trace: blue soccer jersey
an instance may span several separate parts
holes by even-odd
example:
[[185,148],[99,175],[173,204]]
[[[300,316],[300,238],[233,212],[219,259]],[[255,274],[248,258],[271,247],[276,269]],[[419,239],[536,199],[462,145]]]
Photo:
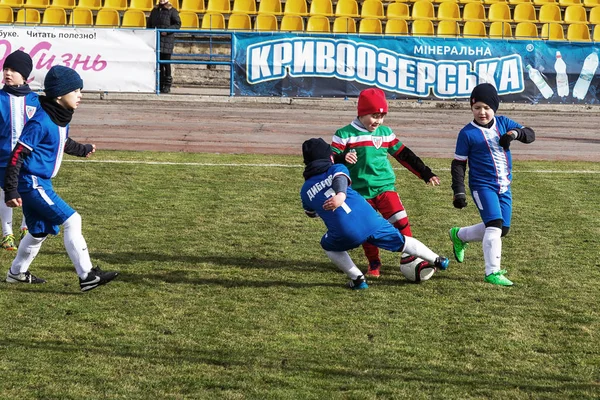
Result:
[[328,211],[323,209],[324,202],[335,195],[332,185],[332,181],[336,176],[345,175],[350,181],[348,168],[342,164],[333,164],[326,172],[313,176],[306,180],[300,192],[303,208],[308,211],[315,211],[324,222],[328,230],[327,235],[328,241],[343,244],[342,248],[349,249],[360,245],[384,226],[387,222],[368,204],[365,199],[350,187],[348,187],[345,202],[334,211]]
[[504,116],[496,116],[493,124],[489,129],[479,126],[473,122],[466,125],[459,133],[456,146],[454,159],[462,161],[468,161],[469,169],[469,187],[473,190],[481,188],[491,189],[499,193],[504,193],[509,189],[512,178],[512,160],[510,151],[506,151],[499,145],[499,137],[514,128],[523,128],[521,125]]
[[19,187],[19,192],[31,190],[35,187],[40,186],[47,189],[52,187],[50,180],[58,173],[62,160],[64,152],[64,147],[68,137],[69,126],[62,127],[55,124],[44,110],[40,108],[36,114],[25,126],[18,142],[31,151],[31,155],[26,158],[20,172]]
[[9,157],[21,134],[24,126],[34,115],[37,110],[40,106],[37,94],[32,92],[24,96],[17,96],[10,94],[3,90],[0,90],[0,167],[4,168],[7,165]]

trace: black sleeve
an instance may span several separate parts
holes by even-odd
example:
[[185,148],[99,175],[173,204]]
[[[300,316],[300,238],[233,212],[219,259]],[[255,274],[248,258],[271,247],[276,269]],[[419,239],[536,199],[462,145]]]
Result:
[[429,167],[427,167],[419,157],[407,147],[403,146],[400,151],[395,154],[394,157],[398,162],[417,176],[422,179],[427,183],[434,176],[436,176]]
[[513,130],[517,132],[517,137],[516,139],[523,143],[529,144],[535,141],[535,133],[532,128],[526,127],[522,127],[524,128],[514,128]]
[[5,194],[5,202],[10,200],[20,198],[17,189],[20,170],[25,159],[31,154],[31,150],[20,143],[17,143],[10,156],[9,161],[6,167],[4,188]]
[[174,7],[171,12],[171,26],[169,26],[169,29],[180,29],[181,27],[181,20],[179,14],[179,13]]
[[333,160],[335,164],[341,164],[345,163],[345,156],[346,152],[338,153],[333,152]]
[[347,176],[343,175],[338,175],[333,179],[332,184],[332,188],[335,192],[337,194],[341,192],[346,193],[349,185],[349,181]]
[[81,144],[70,138],[67,138],[64,149],[64,152],[70,155],[81,157],[85,157],[93,150],[93,146],[90,144]]
[[466,168],[467,162],[465,161],[461,161],[454,159],[451,164],[452,188],[454,195],[461,194],[466,194],[464,181],[466,172]]

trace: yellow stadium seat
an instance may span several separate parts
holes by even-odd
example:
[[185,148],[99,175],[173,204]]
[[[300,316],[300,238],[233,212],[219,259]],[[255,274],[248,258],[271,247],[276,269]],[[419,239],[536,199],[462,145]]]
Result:
[[385,26],[385,34],[394,35],[407,35],[409,31],[408,30],[408,25],[406,19],[388,19]]
[[593,36],[592,38],[594,42],[599,42],[600,40],[600,24],[596,24],[593,28]]
[[438,20],[451,20],[458,21],[462,19],[460,13],[460,9],[457,3],[451,2],[443,2],[438,5],[437,12],[437,16]]
[[564,31],[562,25],[558,23],[546,23],[542,25],[540,37],[543,39],[552,40],[565,40]]
[[433,0],[432,2],[436,3],[451,2],[455,3],[459,3],[459,0]]
[[127,0],[104,0],[104,4],[103,8],[108,9],[113,9],[119,11],[123,11],[127,9],[128,8],[128,4]]
[[361,7],[361,18],[373,18],[384,19],[385,17],[384,9],[383,4],[380,0],[364,0]]
[[93,26],[93,15],[92,11],[88,8],[80,7],[75,7],[71,12],[69,19],[69,25],[84,27],[89,27]]
[[52,6],[55,7],[60,7],[66,10],[71,10],[76,7],[76,1],[74,0],[53,0],[52,2]]
[[516,39],[537,40],[538,38],[538,33],[536,24],[532,22],[519,22],[516,26],[514,35]]
[[423,0],[415,2],[412,6],[412,10],[411,15],[413,19],[424,19],[435,20],[435,13],[433,4],[429,1]]
[[96,11],[102,8],[102,0],[79,0],[77,4],[77,7],[85,8],[89,9],[93,11]]
[[588,23],[586,10],[583,6],[579,5],[572,5],[566,7],[564,14],[564,22],[568,24],[577,23]]
[[35,9],[20,9],[17,13],[17,17],[15,21],[15,25],[29,25],[27,26],[35,25],[39,25],[41,22],[41,16],[39,10]]
[[589,17],[589,23],[594,25],[599,24],[600,24],[600,6],[596,6],[590,10]]
[[227,30],[252,30],[252,26],[250,16],[244,13],[232,13],[229,17],[227,24]]
[[491,4],[488,10],[488,20],[494,22],[492,21],[511,22],[512,20],[510,6],[506,3],[495,3]]
[[522,3],[518,4],[514,7],[513,14],[513,20],[518,23],[519,22],[537,22],[537,18],[535,9],[532,3]]
[[411,32],[413,36],[434,36],[434,30],[433,21],[426,19],[413,20],[411,26]]
[[460,29],[457,21],[451,20],[443,20],[438,22],[437,29],[437,37],[456,37],[460,35]]
[[117,10],[113,9],[102,8],[97,12],[96,16],[96,20],[94,26],[101,28],[115,28],[120,26],[120,15]]
[[358,32],[362,34],[382,34],[382,24],[380,19],[376,18],[362,18],[359,22]]
[[24,5],[24,0],[0,0],[0,4],[9,6],[16,9],[17,8],[22,8]]
[[123,14],[121,25],[122,28],[146,28],[146,17],[144,11],[137,9],[127,9]]
[[308,8],[306,0],[286,0],[284,10],[284,15],[308,16]]
[[234,0],[233,2],[232,13],[241,13],[245,14],[252,15],[257,13],[256,1],[254,0]]
[[320,15],[313,15],[308,18],[306,29],[307,32],[317,32],[330,33],[330,25],[329,20],[326,16]]
[[478,3],[472,2],[474,3],[468,3],[464,5],[463,10],[463,21],[473,21],[477,20],[484,21],[486,20],[485,9],[482,3]]
[[488,37],[495,39],[512,39],[512,28],[510,23],[498,21],[495,21],[490,23]]
[[203,13],[207,10],[205,8],[205,4],[204,0],[183,0],[181,4],[181,8],[180,10],[181,12],[186,11],[197,13]]
[[567,31],[567,40],[572,41],[585,41],[587,42],[591,40],[589,29],[587,24],[579,23],[573,23],[568,26]]
[[153,9],[154,5],[153,4],[153,0],[131,0],[128,9],[133,10],[139,10],[145,12],[149,12]]
[[312,17],[312,15],[333,16],[333,8],[331,0],[312,0],[310,4],[309,13]]
[[231,10],[230,0],[208,0],[206,7],[206,12],[214,13],[229,14]]
[[225,22],[224,15],[220,13],[208,12],[202,17],[201,29],[206,30],[225,30]]
[[33,8],[42,9],[46,8],[50,6],[50,0],[25,0],[23,7],[28,8]]
[[258,14],[263,14],[282,15],[282,6],[280,0],[260,0],[258,3]]
[[584,6],[588,8],[592,8],[600,5],[600,0],[584,0]]
[[[360,16],[359,12],[357,0],[338,0],[335,9],[335,16],[340,16],[356,18]],[[334,33],[335,31],[335,20],[334,22]]]
[[508,0],[509,5],[515,5],[523,3],[529,3],[533,4],[533,1],[531,0]]
[[562,23],[561,9],[558,5],[554,4],[545,4],[540,6],[539,10],[538,19],[540,23]]
[[278,31],[278,21],[276,16],[272,14],[257,14],[255,21],[255,30],[260,31]]
[[498,3],[503,3],[508,4],[508,0],[484,0],[483,3],[487,5],[490,5]]
[[486,27],[483,21],[470,20],[465,22],[463,26],[463,36],[467,38],[477,38],[486,37],[487,35],[486,31]]
[[410,14],[410,10],[409,6],[405,3],[400,2],[396,1],[388,4],[387,8],[387,12],[386,14],[388,19],[405,19],[409,20],[411,18]]
[[186,30],[199,30],[200,26],[198,16],[196,12],[182,10],[179,14],[181,22],[181,29]]
[[533,4],[539,6],[541,6],[545,4],[553,4],[558,5],[558,0],[533,0]]
[[59,7],[49,7],[44,10],[42,17],[42,25],[59,26],[65,26],[67,23],[67,17],[66,13],[64,9]]
[[356,23],[353,18],[349,17],[340,16],[335,18],[333,23],[332,32],[335,33],[356,33]]
[[14,12],[12,8],[12,7],[5,5],[0,4],[0,25],[6,25],[13,24],[14,20]]
[[304,26],[304,20],[302,16],[298,15],[284,15],[281,20],[280,27],[280,31],[291,31],[289,32],[298,31],[304,31],[305,27]]
[[563,7],[566,7],[572,5],[578,5],[583,6],[584,4],[585,3],[581,0],[558,0],[559,5]]

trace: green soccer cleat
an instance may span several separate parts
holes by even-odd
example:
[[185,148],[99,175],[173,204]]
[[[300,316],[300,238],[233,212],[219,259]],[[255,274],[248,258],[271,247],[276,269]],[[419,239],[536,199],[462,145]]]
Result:
[[21,228],[19,238],[19,242],[23,240],[23,238],[27,235],[28,231],[28,228]]
[[491,284],[502,286],[512,286],[513,282],[508,279],[505,275],[508,272],[505,270],[501,270],[499,271],[485,276],[484,281]]
[[2,248],[8,251],[13,251],[17,250],[17,245],[16,247],[15,239],[13,234],[10,234],[3,237],[1,247],[2,245]]
[[464,254],[465,250],[468,246],[468,242],[463,242],[458,236],[459,227],[454,227],[450,229],[449,234],[451,240],[453,244],[453,250],[455,258],[461,264],[464,260]]

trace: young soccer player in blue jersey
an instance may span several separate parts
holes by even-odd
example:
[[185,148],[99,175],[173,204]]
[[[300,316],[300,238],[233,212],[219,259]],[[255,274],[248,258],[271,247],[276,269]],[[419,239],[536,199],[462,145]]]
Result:
[[69,137],[69,124],[82,96],[83,81],[77,72],[64,66],[54,66],[49,70],[44,82],[46,96],[39,96],[41,108],[26,125],[9,159],[5,176],[5,200],[8,207],[22,207],[30,231],[20,243],[16,257],[7,273],[6,281],[10,283],[45,283],[45,280],[36,277],[29,272],[29,267],[38,253],[48,234],[57,235],[61,224],[64,228],[64,245],[78,275],[81,291],[87,291],[109,282],[117,276],[117,272],[106,272],[92,266],[86,242],[82,234],[82,225],[81,216],[53,191],[52,178],[58,173],[64,153],[82,157],[88,157],[95,152],[95,144],[80,144]]
[[300,192],[303,208],[309,217],[321,217],[327,228],[327,233],[321,238],[321,245],[329,259],[351,279],[347,286],[352,289],[367,289],[368,285],[364,276],[348,255],[347,251],[367,242],[380,248],[396,252],[403,252],[420,257],[441,270],[447,269],[449,260],[436,254],[418,240],[404,235],[373,209],[369,203],[349,186],[351,182],[348,168],[342,164],[333,164],[332,150],[327,142],[320,138],[304,141],[302,148],[305,166],[304,174],[305,182]]
[[506,276],[506,270],[501,268],[502,237],[506,236],[510,227],[512,212],[512,197],[510,184],[512,179],[512,159],[510,149],[511,142],[515,139],[524,143],[532,143],[535,139],[535,133],[531,128],[525,127],[504,116],[496,116],[500,100],[495,87],[487,82],[475,87],[470,97],[470,102],[474,120],[463,128],[458,135],[454,159],[451,165],[453,200],[454,207],[461,209],[467,205],[464,181],[467,163],[469,167],[469,185],[473,199],[478,209],[483,222],[472,226],[451,228],[449,232],[456,260],[460,262],[464,262],[464,252],[468,242],[482,241],[485,266],[485,282],[496,285],[509,286],[514,285]]
[[[5,168],[12,150],[21,134],[24,125],[35,113],[39,107],[38,95],[32,91],[26,82],[33,68],[32,58],[26,53],[18,49],[6,57],[3,66],[4,87],[0,91],[0,187],[4,187],[4,180]],[[13,210],[5,205],[4,196],[4,191],[0,190],[0,220],[2,224],[2,248],[13,251],[17,249],[12,224]],[[23,216],[20,231],[20,241],[27,234],[27,227]]]

